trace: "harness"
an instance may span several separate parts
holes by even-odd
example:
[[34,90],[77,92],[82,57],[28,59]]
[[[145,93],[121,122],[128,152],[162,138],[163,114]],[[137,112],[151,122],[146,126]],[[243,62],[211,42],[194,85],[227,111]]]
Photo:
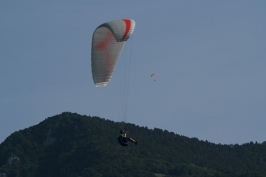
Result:
[[121,134],[117,139],[119,140],[117,141],[121,144],[120,145],[124,146],[128,146],[130,141],[128,140],[126,140],[126,138],[121,136]]

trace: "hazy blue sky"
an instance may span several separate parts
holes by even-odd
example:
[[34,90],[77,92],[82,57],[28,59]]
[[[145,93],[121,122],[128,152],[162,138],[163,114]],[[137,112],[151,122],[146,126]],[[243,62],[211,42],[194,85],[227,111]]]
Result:
[[[131,62],[130,71],[130,91],[128,99],[127,121],[136,125],[164,129],[189,137],[194,137],[216,143],[229,144],[240,144],[252,141],[262,142],[266,140],[266,9],[266,0],[259,0],[185,1],[89,1],[85,0],[73,1],[63,0],[29,1],[0,1],[0,133],[0,143],[13,132],[35,125],[47,118],[66,111],[73,112],[83,115],[97,116],[115,121],[122,121],[120,103],[115,97],[120,94],[115,89],[118,82],[116,71],[109,85],[103,89],[96,88],[92,81],[90,60],[92,35],[96,27],[105,22],[125,18],[133,18],[136,22],[136,27],[131,39],[126,44],[130,51]],[[154,80],[149,76],[155,71],[160,75]]]

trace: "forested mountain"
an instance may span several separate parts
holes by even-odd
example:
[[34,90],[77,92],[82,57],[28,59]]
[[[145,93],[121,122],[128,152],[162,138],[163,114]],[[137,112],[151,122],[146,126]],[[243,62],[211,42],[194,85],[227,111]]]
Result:
[[266,177],[266,142],[260,144],[251,142],[241,145],[226,145],[216,144],[206,141],[201,141],[196,138],[189,138],[170,132],[156,128],[152,130],[145,127],[141,127],[131,124],[127,124],[128,135],[138,140],[138,145],[132,144],[128,147],[124,147],[118,144],[117,137],[120,131],[123,127],[123,123],[119,123],[97,117],[84,116],[73,113],[66,112],[46,119],[37,125],[15,132],[8,137],[0,145],[0,177],[93,177],[165,177],[189,176],[206,177]]

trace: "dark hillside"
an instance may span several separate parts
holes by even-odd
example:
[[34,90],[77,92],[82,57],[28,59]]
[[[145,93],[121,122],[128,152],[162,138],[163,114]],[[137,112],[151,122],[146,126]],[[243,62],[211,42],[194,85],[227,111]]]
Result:
[[28,177],[32,176],[45,177],[74,177],[97,176],[109,177],[126,176],[164,177],[175,176],[244,176],[266,176],[266,142],[261,144],[252,142],[241,145],[219,145],[205,141],[200,141],[195,138],[188,138],[168,131],[155,128],[151,130],[146,127],[141,127],[131,124],[127,124],[128,135],[133,137],[139,141],[138,145],[131,144],[129,147],[123,147],[119,145],[116,138],[123,124],[103,119],[96,117],[84,116],[73,113],[64,113],[48,118],[37,125],[15,132],[6,139],[0,146],[0,177]]

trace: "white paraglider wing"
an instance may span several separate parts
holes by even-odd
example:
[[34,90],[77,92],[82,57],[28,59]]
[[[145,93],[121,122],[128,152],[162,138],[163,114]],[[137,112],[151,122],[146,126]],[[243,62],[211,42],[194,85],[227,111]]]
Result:
[[115,69],[116,64],[119,58],[121,52],[123,48],[125,42],[132,34],[134,30],[135,26],[135,21],[130,19],[124,19],[122,20],[117,20],[105,23],[97,27],[93,34],[92,40],[91,57],[92,77],[96,87],[101,86],[106,86],[110,80]]
[[158,76],[158,74],[157,73],[153,73],[152,75],[151,73],[151,77]]

